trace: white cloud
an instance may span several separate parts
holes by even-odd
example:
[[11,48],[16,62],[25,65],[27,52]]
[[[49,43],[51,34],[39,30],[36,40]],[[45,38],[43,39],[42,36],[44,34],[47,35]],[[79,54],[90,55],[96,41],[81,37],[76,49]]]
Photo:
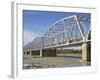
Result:
[[24,31],[24,45],[27,45],[28,43],[33,41],[33,40],[37,35],[34,33],[30,31]]

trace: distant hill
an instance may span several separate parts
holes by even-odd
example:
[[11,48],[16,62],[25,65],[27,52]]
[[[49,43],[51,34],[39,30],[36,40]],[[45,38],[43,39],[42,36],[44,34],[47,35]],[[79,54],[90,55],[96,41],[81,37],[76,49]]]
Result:
[[41,47],[41,40],[42,42],[41,37],[36,37],[33,41],[24,46],[24,50],[31,49],[32,49],[35,48],[33,49]]

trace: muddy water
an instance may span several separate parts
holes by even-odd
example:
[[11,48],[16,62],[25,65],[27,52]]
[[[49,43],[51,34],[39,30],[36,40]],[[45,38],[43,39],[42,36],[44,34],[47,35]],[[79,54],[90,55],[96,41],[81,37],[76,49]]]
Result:
[[23,65],[24,63],[23,68],[26,69],[30,69],[45,68],[52,68],[67,67],[77,67],[86,66],[90,66],[90,62],[86,61],[82,61],[81,58],[81,54],[60,54],[55,57],[46,57],[32,56],[24,56],[24,61]]

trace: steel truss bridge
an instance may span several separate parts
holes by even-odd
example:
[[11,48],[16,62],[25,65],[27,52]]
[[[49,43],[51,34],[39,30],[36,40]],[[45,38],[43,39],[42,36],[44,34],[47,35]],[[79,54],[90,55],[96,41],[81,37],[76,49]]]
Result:
[[73,15],[73,16],[66,17],[61,19],[50,26],[46,33],[41,37],[37,37],[30,43],[24,47],[24,53],[27,54],[27,52],[30,52],[31,55],[31,51],[40,51],[40,55],[41,57],[43,53],[42,50],[47,49],[55,48],[66,47],[73,46],[82,45],[82,58],[83,60],[87,60],[89,59],[88,55],[90,54],[88,50],[88,44],[91,44],[91,29],[90,25],[91,27],[90,23],[91,25],[90,17],[86,17],[77,15]]

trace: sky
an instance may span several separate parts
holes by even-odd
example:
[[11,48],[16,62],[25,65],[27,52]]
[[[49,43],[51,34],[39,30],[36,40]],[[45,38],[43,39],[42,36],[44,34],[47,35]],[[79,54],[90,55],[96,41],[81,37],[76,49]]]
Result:
[[23,10],[23,25],[24,39],[24,45],[26,45],[30,42],[36,37],[39,36],[43,36],[43,34],[45,34],[48,29],[52,24],[61,19],[65,17],[71,16],[74,15],[79,15],[83,16],[90,17],[90,13],[80,13],[76,12],[78,13],[72,12],[59,12],[45,11],[41,11],[27,10]]

